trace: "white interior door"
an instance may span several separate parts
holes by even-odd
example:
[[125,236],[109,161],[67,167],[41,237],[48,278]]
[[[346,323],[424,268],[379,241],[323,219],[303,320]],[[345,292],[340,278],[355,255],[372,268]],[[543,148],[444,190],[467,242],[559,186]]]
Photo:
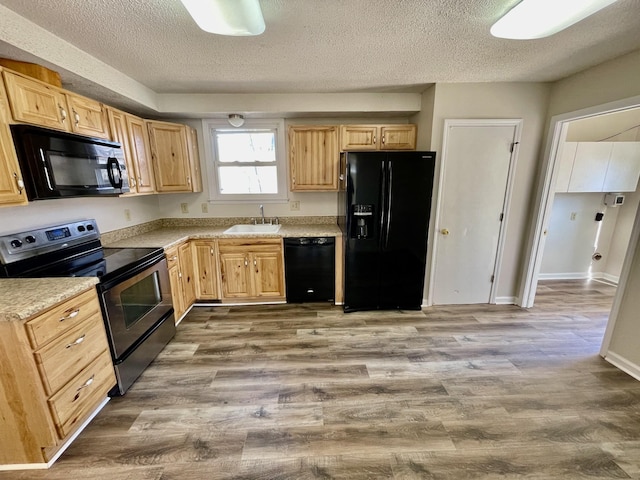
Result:
[[432,304],[458,304],[491,303],[495,302],[494,281],[498,274],[500,254],[502,249],[501,234],[504,228],[508,204],[510,177],[515,159],[514,148],[519,138],[520,120],[490,120],[466,121],[446,120],[445,125],[438,205],[436,219],[433,272],[430,284]]

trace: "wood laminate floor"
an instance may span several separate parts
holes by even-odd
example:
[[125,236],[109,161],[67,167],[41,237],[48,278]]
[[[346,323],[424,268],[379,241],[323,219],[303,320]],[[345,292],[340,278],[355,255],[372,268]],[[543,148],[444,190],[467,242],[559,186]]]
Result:
[[367,312],[344,314],[339,307],[320,304],[195,308],[180,325],[176,337],[124,397],[113,399],[49,471],[0,473],[0,479],[107,479],[111,480],[272,479],[615,479],[640,477],[640,383],[602,360],[598,353],[614,292],[613,287],[595,281],[541,281],[534,309],[489,305],[434,307],[416,312]]

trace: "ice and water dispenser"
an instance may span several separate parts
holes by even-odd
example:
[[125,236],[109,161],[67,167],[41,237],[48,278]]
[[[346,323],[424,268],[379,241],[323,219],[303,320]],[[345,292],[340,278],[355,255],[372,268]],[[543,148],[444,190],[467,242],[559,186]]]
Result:
[[361,204],[352,205],[352,220],[351,224],[352,228],[351,234],[351,238],[362,239],[367,239],[373,237],[374,233],[374,227],[373,223],[374,219],[373,212],[373,205]]

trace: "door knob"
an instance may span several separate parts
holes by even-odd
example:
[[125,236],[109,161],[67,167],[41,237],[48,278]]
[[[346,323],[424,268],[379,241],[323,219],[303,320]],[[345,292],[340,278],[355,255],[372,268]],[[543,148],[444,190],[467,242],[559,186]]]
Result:
[[442,229],[441,232],[441,234],[447,236],[445,235],[449,235],[449,233],[448,229],[444,228],[446,229]]

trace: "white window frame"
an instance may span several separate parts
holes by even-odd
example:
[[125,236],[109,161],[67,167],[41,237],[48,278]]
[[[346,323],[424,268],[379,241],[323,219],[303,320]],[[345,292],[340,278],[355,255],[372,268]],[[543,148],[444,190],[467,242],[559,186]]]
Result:
[[[209,201],[213,203],[288,203],[288,172],[286,160],[285,127],[284,119],[246,119],[244,125],[239,128],[232,127],[226,119],[203,119],[202,123],[203,129],[203,140],[209,191]],[[213,142],[214,138],[214,132],[219,129],[243,131],[253,129],[266,129],[275,130],[277,181],[278,193],[274,194],[223,194],[219,193],[218,175],[216,165],[216,153]]]

